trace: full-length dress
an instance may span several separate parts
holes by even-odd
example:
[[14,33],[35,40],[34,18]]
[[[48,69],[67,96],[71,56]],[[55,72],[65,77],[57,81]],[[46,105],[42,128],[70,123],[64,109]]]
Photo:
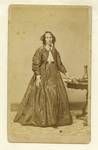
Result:
[[[29,83],[28,87],[21,103],[20,104],[19,108],[15,117],[14,121],[17,122],[21,123],[23,125],[31,125],[43,127],[54,126],[61,126],[68,125],[72,124],[72,118],[70,112],[68,98],[65,86],[64,85],[60,72],[64,73],[65,75],[66,71],[66,70],[64,66],[61,61],[60,56],[58,52],[54,46],[52,50],[51,51],[54,61],[53,61],[50,63],[49,64],[47,60],[48,58],[49,52],[44,46],[37,49],[33,57],[32,65],[32,69],[34,73]],[[39,86],[36,86],[36,76],[39,75],[41,76],[41,82]]]

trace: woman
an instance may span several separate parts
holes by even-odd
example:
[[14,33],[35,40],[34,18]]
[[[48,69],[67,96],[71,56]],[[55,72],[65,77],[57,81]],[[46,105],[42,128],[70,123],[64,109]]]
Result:
[[33,57],[32,68],[34,74],[28,86],[27,90],[21,103],[19,107],[19,109],[15,118],[14,121],[17,122],[21,123],[23,125],[32,125],[36,126],[45,127],[52,126],[52,127],[68,125],[72,124],[72,118],[70,113],[69,106],[68,98],[64,84],[62,79],[60,73],[61,72],[67,76],[67,72],[64,66],[61,61],[60,56],[58,52],[55,47],[55,43],[56,39],[54,35],[50,32],[48,31],[43,34],[41,38],[43,42],[43,46],[38,49],[35,53]]

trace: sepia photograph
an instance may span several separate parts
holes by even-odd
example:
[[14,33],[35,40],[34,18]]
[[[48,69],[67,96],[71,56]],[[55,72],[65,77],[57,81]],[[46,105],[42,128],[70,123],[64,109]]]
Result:
[[8,96],[7,127],[8,141],[18,143],[40,143],[75,144],[86,144],[90,142],[91,138],[91,18],[92,10],[90,6],[83,6],[79,5],[75,6],[69,5],[10,5],[8,12],[8,88],[7,92]]

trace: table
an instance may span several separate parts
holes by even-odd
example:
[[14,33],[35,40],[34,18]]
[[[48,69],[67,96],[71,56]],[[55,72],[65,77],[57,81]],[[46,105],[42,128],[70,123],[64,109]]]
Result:
[[82,80],[78,81],[69,81],[71,82],[66,81],[67,85],[67,88],[75,89],[79,89],[83,90],[86,89],[87,90],[86,95],[86,100],[85,105],[82,110],[82,114],[75,116],[79,119],[80,119],[84,120],[84,124],[85,126],[88,125],[87,120],[88,110],[87,112],[88,102],[88,80]]

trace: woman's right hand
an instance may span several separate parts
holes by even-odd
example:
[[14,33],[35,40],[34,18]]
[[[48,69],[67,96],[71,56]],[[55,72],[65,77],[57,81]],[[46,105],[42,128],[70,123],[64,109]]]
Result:
[[36,76],[36,86],[39,87],[41,80],[40,75]]

